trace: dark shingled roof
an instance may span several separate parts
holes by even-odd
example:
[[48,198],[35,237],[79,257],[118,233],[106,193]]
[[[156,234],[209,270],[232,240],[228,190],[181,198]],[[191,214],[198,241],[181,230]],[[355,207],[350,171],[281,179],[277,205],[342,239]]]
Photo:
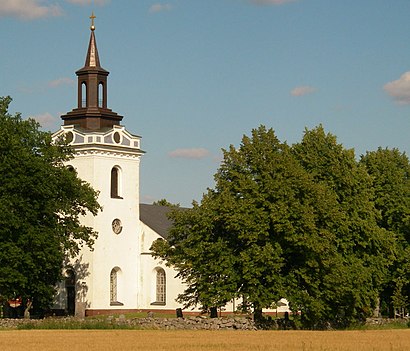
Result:
[[146,204],[140,204],[140,220],[156,232],[165,239],[167,239],[169,233],[169,229],[170,229],[172,225],[172,221],[168,219],[167,215],[171,208],[167,206],[152,205]]

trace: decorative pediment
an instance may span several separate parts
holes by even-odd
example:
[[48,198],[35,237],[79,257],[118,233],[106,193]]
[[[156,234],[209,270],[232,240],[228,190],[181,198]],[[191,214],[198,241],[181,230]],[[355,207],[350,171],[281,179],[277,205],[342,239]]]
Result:
[[53,138],[55,141],[59,138],[65,138],[69,145],[73,147],[76,151],[82,149],[92,149],[109,150],[113,152],[130,151],[141,154],[145,152],[141,150],[140,140],[141,141],[139,136],[133,135],[126,130],[124,126],[113,126],[113,128],[103,131],[92,131],[79,129],[72,125],[68,126],[62,126],[58,132],[54,133]]

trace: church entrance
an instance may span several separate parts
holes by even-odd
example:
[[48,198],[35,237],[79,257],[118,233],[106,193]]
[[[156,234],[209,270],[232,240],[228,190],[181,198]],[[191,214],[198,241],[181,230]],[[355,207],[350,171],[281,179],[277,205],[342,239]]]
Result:
[[67,299],[66,304],[67,314],[73,316],[75,313],[75,302],[76,298],[75,285],[75,274],[73,270],[69,269],[66,273],[65,286]]

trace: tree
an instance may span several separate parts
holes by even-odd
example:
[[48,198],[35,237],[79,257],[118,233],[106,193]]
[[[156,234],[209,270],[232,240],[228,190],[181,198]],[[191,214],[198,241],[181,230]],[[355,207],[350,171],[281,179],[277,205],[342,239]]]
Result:
[[82,245],[92,246],[97,234],[91,228],[80,225],[80,217],[89,212],[95,215],[100,208],[96,199],[98,194],[87,184],[79,179],[74,171],[65,167],[64,163],[72,157],[72,153],[63,140],[53,143],[50,133],[39,130],[40,125],[31,119],[23,120],[19,113],[13,116],[8,113],[8,108],[11,98],[0,98],[0,173],[2,177],[0,184],[0,296],[5,300],[20,297],[25,301],[30,300],[36,308],[46,308],[51,304],[55,285],[61,278],[62,265],[65,255],[76,255]]
[[[372,176],[375,195],[375,206],[379,210],[381,215],[378,220],[379,226],[389,231],[391,236],[395,241],[396,258],[389,272],[382,296],[382,304],[386,306],[390,306],[390,314],[393,314],[393,307],[400,305],[400,308],[409,308],[410,294],[410,162],[406,154],[401,152],[397,149],[388,149],[378,148],[377,151],[368,152],[361,158],[361,162],[366,168],[369,174]],[[400,300],[398,297],[402,291],[404,295]],[[398,304],[399,300],[403,303]]]
[[215,177],[216,183],[216,190],[210,190],[204,196],[200,205],[194,204],[193,208],[182,213],[174,210],[172,217],[175,225],[170,234],[168,242],[155,243],[152,248],[155,256],[164,259],[179,271],[179,275],[188,286],[185,292],[178,298],[189,306],[199,304],[206,308],[223,306],[231,299],[241,297],[257,311],[280,299],[282,288],[282,279],[279,273],[282,263],[280,247],[269,237],[270,213],[264,207],[262,188],[265,184],[264,177],[266,173],[258,174],[256,158],[269,158],[272,162],[261,167],[275,166],[271,154],[280,157],[281,149],[287,149],[286,145],[281,144],[272,131],[254,130],[252,139],[245,136],[238,151],[232,145],[228,151],[224,150],[224,162]]
[[378,213],[372,201],[371,179],[364,168],[356,162],[353,150],[345,150],[331,134],[325,134],[322,127],[306,132],[302,142],[291,147],[279,141],[273,130],[262,126],[253,130],[250,137],[244,136],[238,149],[233,146],[224,151],[224,159],[215,176],[215,188],[207,191],[200,204],[195,204],[191,210],[173,213],[174,226],[167,242],[161,241],[153,244],[153,254],[176,268],[188,287],[179,299],[189,305],[221,306],[231,299],[242,297],[245,303],[253,308],[255,319],[260,318],[262,308],[270,307],[282,297],[287,297],[293,310],[302,312],[302,324],[309,328],[323,327],[327,323],[344,326],[368,316],[372,311],[389,263],[391,243],[386,231],[377,226]]
[[173,204],[164,198],[157,201],[155,201],[154,200],[153,205],[159,206],[176,207],[180,207],[180,204]]
[[313,177],[316,183],[325,185],[333,192],[337,200],[338,211],[342,216],[331,231],[335,237],[335,255],[334,260],[339,263],[333,266],[331,274],[321,274],[320,278],[324,285],[322,289],[327,293],[320,302],[329,309],[320,319],[338,321],[343,324],[347,324],[363,319],[371,314],[377,304],[380,291],[394,256],[394,241],[386,230],[378,226],[379,213],[374,204],[374,193],[371,178],[363,165],[357,162],[353,150],[348,150],[338,143],[336,137],[330,134],[326,134],[322,125],[312,130],[306,130],[301,142],[293,146],[293,152],[301,164]]

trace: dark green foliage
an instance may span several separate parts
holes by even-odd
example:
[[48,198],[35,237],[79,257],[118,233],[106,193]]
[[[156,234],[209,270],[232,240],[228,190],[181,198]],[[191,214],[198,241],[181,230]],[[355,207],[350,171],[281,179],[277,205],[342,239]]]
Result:
[[0,187],[0,295],[4,299],[20,296],[25,300],[31,297],[36,308],[46,307],[51,303],[55,284],[60,278],[62,262],[66,254],[77,254],[81,245],[85,244],[91,247],[96,236],[92,229],[80,225],[79,217],[89,212],[95,215],[100,208],[96,200],[97,193],[87,184],[80,180],[74,172],[64,167],[63,163],[73,156],[63,140],[53,145],[50,133],[39,131],[39,125],[33,120],[23,120],[19,114],[12,116],[7,111],[11,98],[0,98],[0,172],[1,176]]
[[161,199],[157,201],[153,202],[153,205],[161,206],[174,207],[180,207],[180,204],[173,204],[171,203],[167,200],[163,198],[164,199]]
[[379,293],[395,253],[395,243],[388,231],[378,225],[380,214],[374,203],[373,181],[362,164],[356,162],[353,150],[345,150],[332,135],[326,134],[321,126],[311,131],[306,131],[301,142],[291,147],[279,141],[272,130],[262,126],[252,131],[251,137],[244,136],[238,149],[232,146],[224,152],[224,159],[215,177],[216,185],[205,194],[200,204],[195,204],[191,210],[173,212],[174,225],[168,242],[158,241],[153,244],[153,254],[176,268],[188,287],[178,299],[190,306],[199,304],[206,308],[222,306],[232,298],[243,298],[245,307],[251,306],[258,317],[262,308],[273,306],[282,297],[288,298],[294,311],[301,311],[304,328],[319,328],[329,324],[344,327],[371,315],[377,303]]
[[395,238],[396,258],[391,268],[382,296],[382,304],[390,306],[390,313],[392,316],[395,308],[402,311],[405,309],[410,310],[410,163],[408,157],[403,153],[396,149],[391,150],[379,148],[377,151],[369,152],[361,158],[361,163],[366,166],[368,173],[373,177],[373,185],[375,192],[375,204],[381,215],[378,220],[379,226],[389,231],[391,236]]
[[300,163],[313,177],[315,183],[324,185],[332,193],[337,203],[332,205],[334,213],[326,219],[334,237],[332,245],[333,252],[325,267],[320,257],[316,260],[319,264],[319,273],[315,280],[319,289],[314,292],[308,288],[304,289],[300,279],[294,287],[305,296],[296,296],[297,301],[307,299],[307,303],[301,305],[307,308],[312,302],[311,310],[316,310],[315,315],[313,319],[307,314],[302,314],[302,318],[308,318],[309,325],[313,326],[328,321],[342,325],[347,325],[357,320],[361,320],[371,315],[377,304],[379,292],[393,258],[394,248],[394,241],[385,229],[378,227],[379,213],[375,207],[373,200],[374,194],[371,177],[367,173],[365,167],[357,162],[353,150],[345,150],[342,145],[337,143],[335,136],[325,133],[321,126],[306,132],[301,142],[293,146],[293,152]]

